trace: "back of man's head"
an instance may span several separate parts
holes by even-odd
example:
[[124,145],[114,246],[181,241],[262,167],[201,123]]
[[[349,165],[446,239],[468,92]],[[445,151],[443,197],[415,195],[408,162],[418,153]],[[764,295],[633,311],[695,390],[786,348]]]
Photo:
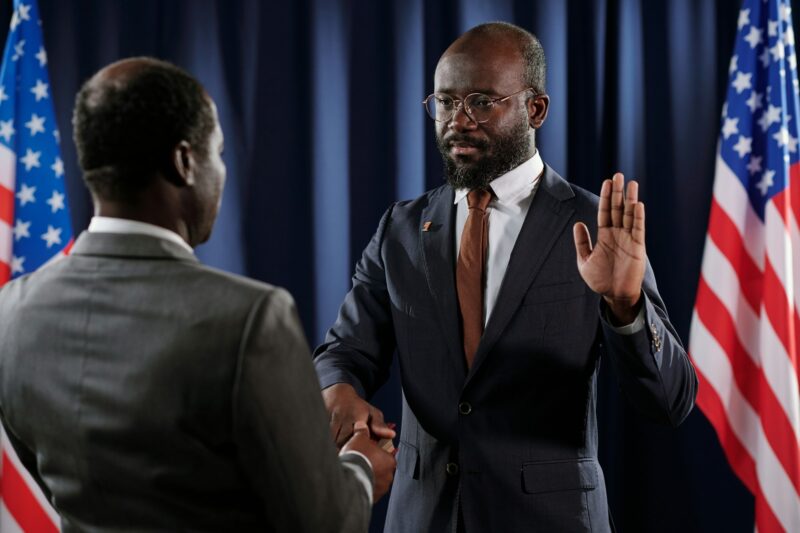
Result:
[[187,141],[198,156],[205,157],[208,139],[215,126],[215,118],[210,101],[200,83],[183,69],[164,61],[143,57],[123,60],[105,67],[85,83],[77,95],[73,118],[74,135],[84,179],[92,193],[100,199],[125,202],[135,197],[137,193],[148,185],[155,175],[172,173],[171,159],[174,149],[182,141]]

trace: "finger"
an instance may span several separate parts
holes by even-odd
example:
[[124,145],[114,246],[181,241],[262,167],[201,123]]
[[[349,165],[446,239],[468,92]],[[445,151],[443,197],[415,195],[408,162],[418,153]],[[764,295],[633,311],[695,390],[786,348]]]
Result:
[[356,421],[353,426],[353,435],[365,434],[369,436],[369,428],[366,422],[362,421]]
[[587,227],[584,223],[578,222],[573,227],[573,233],[576,250],[578,265],[579,266],[587,260],[591,254],[592,248],[591,238]]
[[612,185],[611,180],[605,179],[601,187],[598,211],[598,228],[607,227],[611,225],[610,207],[611,191],[611,187]]
[[635,242],[644,245],[645,241],[645,212],[644,203],[639,202],[635,205],[634,212],[632,230],[632,237]]
[[623,228],[629,231],[632,229],[634,216],[634,208],[638,201],[638,183],[635,181],[631,181],[627,184],[626,191],[626,195],[624,207]]
[[380,438],[394,438],[396,432],[384,422],[383,414],[379,409],[373,408],[370,415],[369,426],[372,432],[373,436]]
[[622,227],[623,209],[624,176],[620,173],[616,173],[613,177],[612,181],[611,200],[611,222],[614,227]]

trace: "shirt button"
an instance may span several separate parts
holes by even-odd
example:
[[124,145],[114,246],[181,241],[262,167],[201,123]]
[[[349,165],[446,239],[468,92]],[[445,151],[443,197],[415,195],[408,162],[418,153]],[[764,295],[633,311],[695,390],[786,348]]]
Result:
[[452,462],[446,464],[446,472],[448,476],[455,476],[457,475],[459,471],[459,467],[456,463]]
[[461,402],[458,407],[459,411],[460,414],[464,415],[468,415],[472,412],[472,408],[469,402]]

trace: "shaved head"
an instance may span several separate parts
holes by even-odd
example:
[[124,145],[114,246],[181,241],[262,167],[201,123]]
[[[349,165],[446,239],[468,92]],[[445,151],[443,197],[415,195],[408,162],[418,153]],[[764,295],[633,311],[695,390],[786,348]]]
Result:
[[[544,94],[546,90],[546,64],[544,52],[541,44],[537,37],[522,28],[512,24],[503,22],[492,22],[479,25],[471,29],[459,37],[442,55],[442,59],[455,54],[478,55],[489,53],[495,53],[499,49],[505,49],[518,55],[521,62],[521,80],[525,86],[532,87],[539,94]],[[492,51],[488,52],[486,48],[487,43],[491,43]]]

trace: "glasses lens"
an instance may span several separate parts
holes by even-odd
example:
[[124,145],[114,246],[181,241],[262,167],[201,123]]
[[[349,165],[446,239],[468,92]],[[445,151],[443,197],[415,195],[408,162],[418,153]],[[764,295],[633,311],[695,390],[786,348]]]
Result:
[[434,95],[429,96],[426,100],[425,105],[428,115],[435,120],[441,122],[446,122],[452,117],[455,104],[452,98],[442,95]]
[[470,113],[475,121],[481,123],[488,121],[490,119],[492,110],[495,102],[488,96],[484,94],[474,93],[467,97],[465,104]]

